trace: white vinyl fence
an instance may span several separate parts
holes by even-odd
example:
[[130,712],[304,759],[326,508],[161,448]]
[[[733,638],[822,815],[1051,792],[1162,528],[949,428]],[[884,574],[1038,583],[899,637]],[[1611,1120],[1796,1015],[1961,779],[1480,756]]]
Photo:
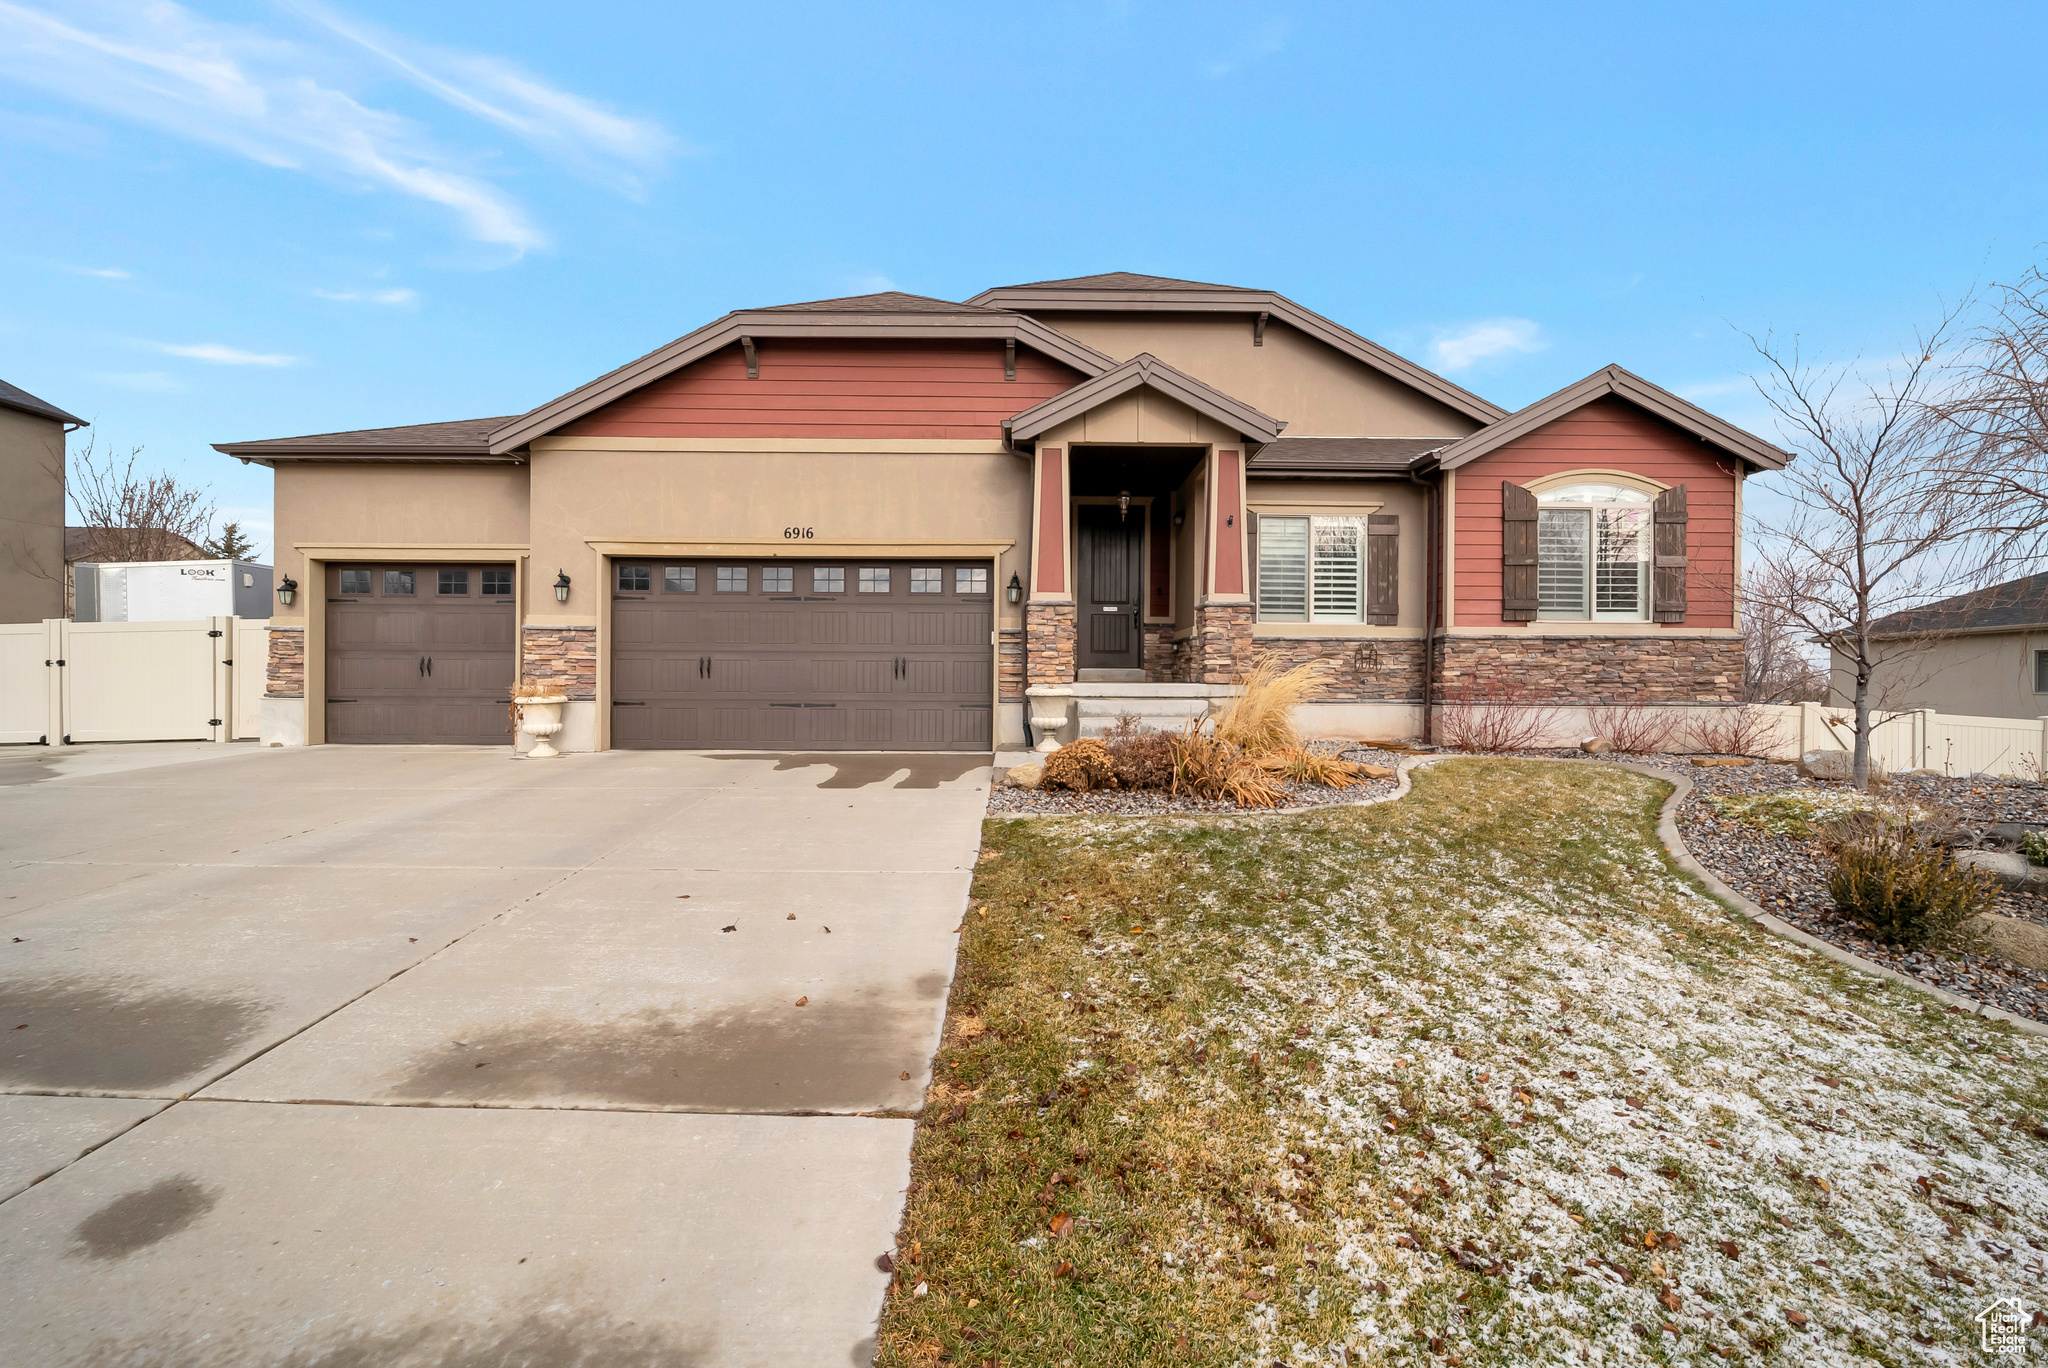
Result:
[[[1896,774],[1923,768],[1954,775],[1972,774],[2033,779],[2048,777],[2043,762],[2048,753],[2048,718],[2020,719],[1941,714],[1931,708],[1877,714],[1871,738],[1871,756],[1885,771]],[[1760,705],[1755,709],[1774,723],[1767,749],[1770,758],[1792,760],[1807,751],[1852,749],[1854,741],[1854,710],[1809,703],[1793,705]]]
[[38,623],[0,625],[0,743],[78,744],[113,741],[248,739],[257,736],[267,650],[267,620],[217,617],[178,622],[75,622],[58,618]]

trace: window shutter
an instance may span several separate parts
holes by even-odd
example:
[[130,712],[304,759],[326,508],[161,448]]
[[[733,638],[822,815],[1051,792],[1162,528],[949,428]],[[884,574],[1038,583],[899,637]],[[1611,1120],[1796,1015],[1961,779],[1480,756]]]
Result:
[[1682,484],[1664,492],[1653,502],[1652,618],[1658,623],[1683,623],[1687,612],[1687,486]]
[[1366,622],[1371,625],[1393,626],[1398,624],[1398,573],[1399,515],[1368,515]]
[[1502,486],[1502,620],[1521,622],[1536,620],[1538,611],[1537,572],[1537,534],[1538,502],[1534,492],[1504,480]]

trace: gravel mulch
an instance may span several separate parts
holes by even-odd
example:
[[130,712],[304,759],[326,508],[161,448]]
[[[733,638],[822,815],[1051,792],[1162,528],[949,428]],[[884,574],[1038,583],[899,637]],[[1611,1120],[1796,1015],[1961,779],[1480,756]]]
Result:
[[[1239,814],[1268,810],[1243,808],[1234,803],[1173,794],[1163,790],[1105,790],[1082,793],[1020,789],[1000,785],[991,791],[988,807],[989,816],[1038,815],[1122,815]],[[1295,810],[1366,803],[1391,796],[1399,787],[1396,779],[1370,779],[1348,789],[1335,789],[1320,785],[1280,781],[1284,796],[1275,809]],[[1338,752],[1342,759],[1394,769],[1404,757],[1372,747],[1341,748],[1330,744],[1319,748]]]
[[[1710,797],[1749,795],[1799,789],[1840,792],[1848,785],[1805,779],[1791,764],[1755,763],[1745,767],[1694,767],[1687,761],[1649,757],[1648,762],[1689,777],[1696,785],[1675,814],[1682,838],[1695,857],[1725,883],[1783,920],[1864,958],[1931,985],[2024,1016],[2048,1022],[2048,975],[2010,962],[1997,955],[1941,951],[1909,951],[1875,942],[1836,909],[1826,886],[1830,863],[1817,841],[1776,834],[1721,816],[1704,801]],[[1945,810],[1977,834],[2000,822],[2048,822],[2048,784],[2016,780],[1917,776],[1893,780],[1893,794]],[[2001,914],[2048,925],[2048,906],[2040,898],[2001,893],[1993,909]]]

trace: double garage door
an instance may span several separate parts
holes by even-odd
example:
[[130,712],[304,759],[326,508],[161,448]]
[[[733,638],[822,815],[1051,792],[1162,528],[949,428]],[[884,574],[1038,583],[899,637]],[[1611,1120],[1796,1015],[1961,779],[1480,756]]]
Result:
[[989,562],[792,560],[615,561],[612,600],[611,737],[614,747],[987,751],[992,741],[993,597]]

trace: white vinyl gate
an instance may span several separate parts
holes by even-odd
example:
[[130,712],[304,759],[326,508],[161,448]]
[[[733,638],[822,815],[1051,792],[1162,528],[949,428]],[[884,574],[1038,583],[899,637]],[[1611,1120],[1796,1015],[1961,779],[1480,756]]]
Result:
[[257,735],[267,649],[267,622],[220,617],[178,622],[77,622],[55,619],[37,623],[0,625],[0,743],[78,744],[117,741],[245,739]]

